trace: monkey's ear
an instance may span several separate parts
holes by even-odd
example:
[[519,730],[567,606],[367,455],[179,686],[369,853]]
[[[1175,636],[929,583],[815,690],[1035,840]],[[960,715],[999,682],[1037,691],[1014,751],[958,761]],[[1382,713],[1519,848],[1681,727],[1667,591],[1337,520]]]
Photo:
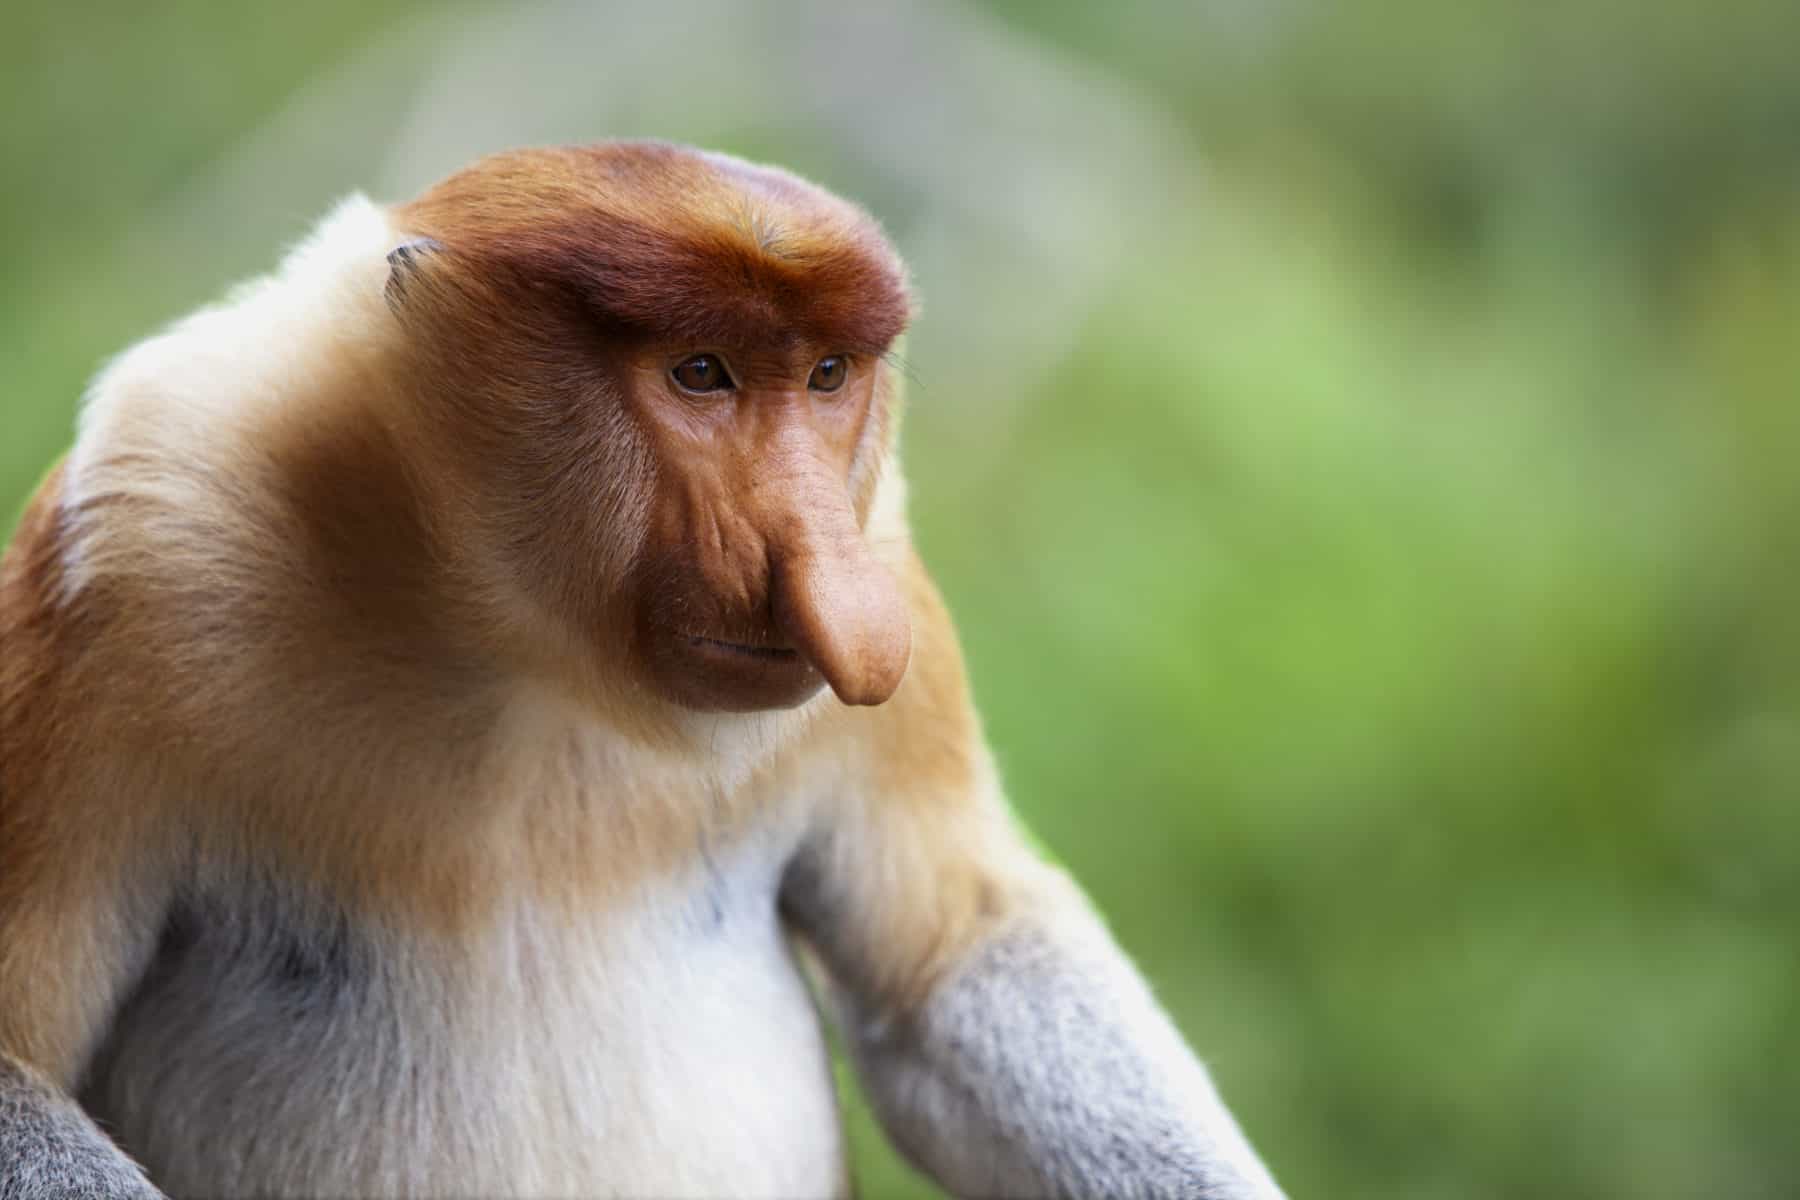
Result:
[[404,301],[408,284],[419,269],[423,259],[444,249],[441,243],[429,237],[420,237],[402,243],[389,252],[386,257],[390,269],[384,292],[388,305],[397,312]]

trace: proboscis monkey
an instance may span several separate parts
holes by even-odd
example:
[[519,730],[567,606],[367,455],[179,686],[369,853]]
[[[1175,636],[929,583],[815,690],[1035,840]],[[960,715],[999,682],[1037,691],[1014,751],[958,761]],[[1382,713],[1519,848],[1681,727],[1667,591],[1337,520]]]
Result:
[[92,387],[75,447],[29,507],[0,572],[0,1196],[832,1196],[850,1189],[827,1051],[796,947],[815,957],[881,1118],[910,1159],[959,1196],[1266,1197],[1279,1194],[1180,1037],[1072,884],[1030,852],[1011,823],[968,694],[953,628],[910,542],[894,445],[898,385],[884,357],[909,318],[909,289],[898,257],[862,211],[782,171],[660,143],[508,152],[479,162],[399,207],[347,200],[275,272],[124,353]]

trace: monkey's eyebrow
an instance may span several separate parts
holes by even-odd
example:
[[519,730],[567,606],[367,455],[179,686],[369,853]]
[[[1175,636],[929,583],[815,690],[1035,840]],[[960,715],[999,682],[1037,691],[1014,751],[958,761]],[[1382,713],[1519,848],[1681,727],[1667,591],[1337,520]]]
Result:
[[406,280],[422,258],[443,249],[442,243],[427,236],[406,241],[397,246],[386,255],[386,260],[390,267],[389,277],[384,288],[384,295],[390,306],[396,308],[404,298]]

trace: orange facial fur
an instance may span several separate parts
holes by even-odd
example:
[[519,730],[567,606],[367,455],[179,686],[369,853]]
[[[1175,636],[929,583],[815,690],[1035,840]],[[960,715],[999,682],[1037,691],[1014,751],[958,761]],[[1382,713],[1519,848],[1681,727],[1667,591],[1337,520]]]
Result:
[[[539,606],[567,628],[589,631],[605,663],[634,662],[654,690],[686,708],[739,710],[794,706],[825,680],[846,703],[878,703],[894,691],[908,659],[906,618],[894,580],[863,549],[861,530],[891,428],[880,361],[909,314],[903,270],[873,223],[851,206],[782,172],[654,143],[624,143],[577,149],[524,151],[484,160],[396,211],[396,221],[419,241],[396,261],[388,297],[413,337],[410,374],[419,392],[413,418],[459,472],[457,487],[478,501],[475,540],[534,589]],[[670,369],[702,352],[725,363],[734,387],[703,397],[681,393]],[[807,387],[816,363],[836,356],[850,362],[849,380],[827,396]]]

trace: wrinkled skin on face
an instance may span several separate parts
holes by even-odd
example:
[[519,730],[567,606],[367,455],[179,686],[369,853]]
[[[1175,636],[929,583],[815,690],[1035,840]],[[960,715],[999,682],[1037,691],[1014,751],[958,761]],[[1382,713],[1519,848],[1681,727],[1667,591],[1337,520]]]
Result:
[[671,374],[692,353],[650,351],[630,356],[623,387],[649,439],[658,468],[635,616],[635,646],[651,676],[668,696],[689,708],[742,710],[797,706],[827,684],[844,704],[879,705],[897,690],[909,662],[910,622],[897,583],[868,550],[851,490],[852,468],[874,400],[875,363],[851,360],[846,381],[831,393],[808,388],[809,376],[824,355],[817,346],[782,351],[713,351],[735,386],[694,394],[683,389]]

